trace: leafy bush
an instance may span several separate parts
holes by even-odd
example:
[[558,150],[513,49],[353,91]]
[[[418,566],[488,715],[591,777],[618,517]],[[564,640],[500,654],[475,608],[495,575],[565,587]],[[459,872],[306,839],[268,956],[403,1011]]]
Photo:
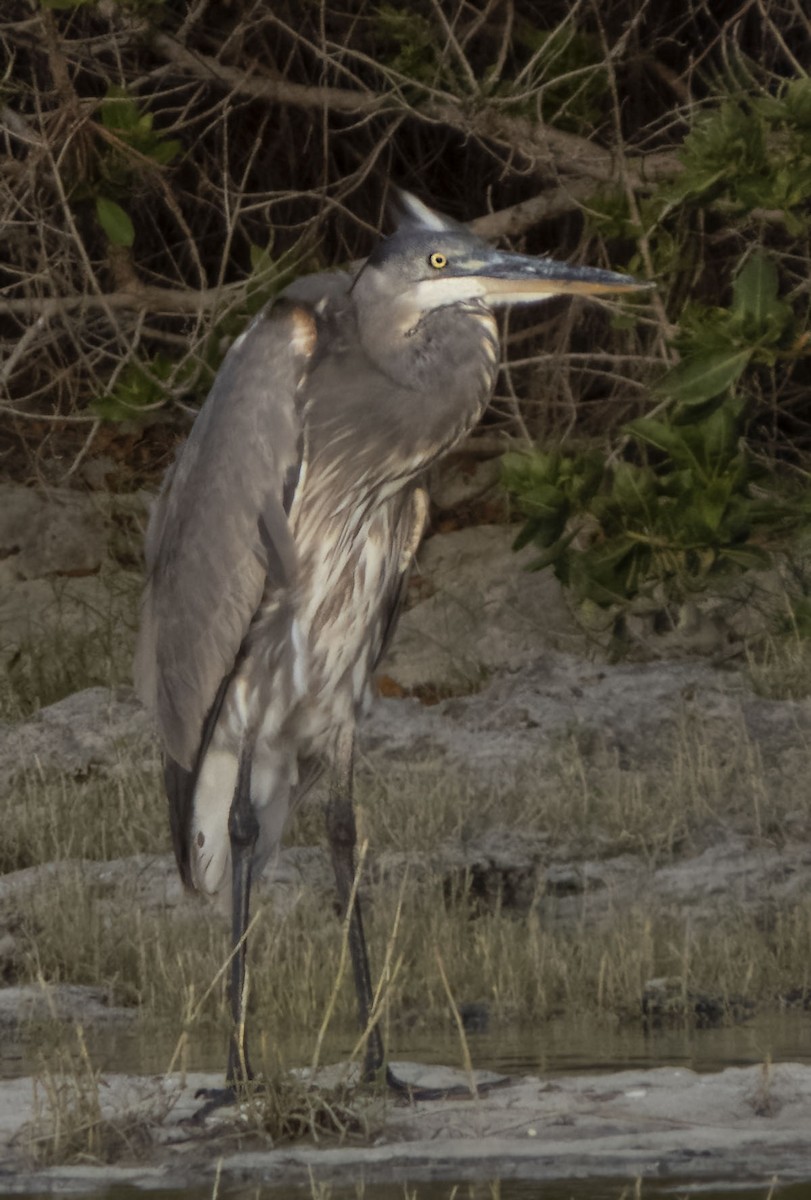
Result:
[[544,551],[532,564],[537,570],[552,563],[556,576],[580,598],[606,607],[656,592],[674,601],[705,586],[710,577],[768,565],[771,559],[762,542],[790,532],[809,519],[809,504],[775,495],[769,474],[757,468],[738,434],[741,422],[732,397],[705,417],[681,425],[642,418],[628,427],[629,447],[637,459],[610,464],[592,450],[566,456],[556,453],[512,454],[505,456],[504,479],[526,519],[514,547],[535,543]]
[[[785,434],[792,420],[807,420],[807,400],[797,383],[807,379],[811,332],[807,290],[799,280],[798,266],[808,262],[808,203],[811,191],[811,80],[784,82],[775,95],[722,102],[717,109],[699,114],[680,151],[682,175],[657,187],[639,208],[632,227],[625,197],[603,195],[594,220],[603,232],[634,233],[662,273],[662,290],[681,306],[671,344],[680,358],[654,386],[655,409],[616,430],[609,455],[589,450],[506,456],[504,479],[526,521],[515,545],[535,544],[542,550],[535,567],[552,564],[558,577],[580,598],[605,606],[629,603],[643,594],[678,600],[716,576],[769,565],[769,549],[808,524],[810,512],[802,460]],[[718,212],[723,213],[723,240],[746,247],[737,261],[705,259],[700,264],[691,249],[699,218],[706,228]],[[700,282],[711,275],[720,290],[731,289],[729,307],[701,303],[683,285],[687,273]],[[643,259],[637,254],[630,265],[640,270]]]

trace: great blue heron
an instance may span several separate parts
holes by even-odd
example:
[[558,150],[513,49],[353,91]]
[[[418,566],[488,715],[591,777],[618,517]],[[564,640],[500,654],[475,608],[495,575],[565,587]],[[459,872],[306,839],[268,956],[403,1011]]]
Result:
[[[349,917],[350,948],[361,1023],[366,1028],[372,1012],[372,984],[357,894],[353,890],[356,834],[352,802],[352,760],[356,720],[369,699],[371,677],[390,637],[429,506],[419,478],[476,424],[490,399],[500,360],[494,308],[539,301],[554,295],[626,292],[641,286],[629,276],[496,251],[461,225],[402,193],[399,225],[357,272],[305,276],[264,309],[233,344],[155,506],[147,537],[148,574],[136,668],[140,695],[154,708],[162,735],[173,844],[181,876],[188,886],[208,894],[230,890],[232,907],[231,1032],[225,1094],[251,1075],[244,1032],[245,947],[252,874],[260,871],[278,847],[289,811],[325,767],[330,772],[327,829],[341,908]],[[383,1043],[376,1024],[369,1033],[363,1072],[371,1077],[383,1066]]]

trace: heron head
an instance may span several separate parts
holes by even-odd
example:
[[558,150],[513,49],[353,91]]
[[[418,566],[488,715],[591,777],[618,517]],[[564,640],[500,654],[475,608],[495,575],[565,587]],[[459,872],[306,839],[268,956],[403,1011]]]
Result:
[[591,267],[573,266],[548,258],[532,257],[498,250],[459,223],[432,210],[408,192],[397,191],[398,229],[380,242],[370,256],[358,280],[381,301],[396,301],[417,318],[437,308],[476,300],[490,307],[534,303],[558,295],[596,295],[629,292],[652,286],[630,276]]

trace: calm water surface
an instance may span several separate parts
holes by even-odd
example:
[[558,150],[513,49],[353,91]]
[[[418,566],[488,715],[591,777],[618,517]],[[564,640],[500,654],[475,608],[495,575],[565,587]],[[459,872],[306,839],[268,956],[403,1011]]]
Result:
[[[678,1028],[643,1030],[639,1025],[611,1026],[592,1021],[558,1020],[527,1029],[495,1025],[489,1032],[468,1034],[468,1044],[475,1067],[511,1074],[545,1074],[606,1072],[672,1065],[703,1071],[758,1064],[766,1060],[811,1063],[811,1013],[793,1011],[755,1016],[744,1023],[710,1029]],[[96,1066],[102,1070],[157,1075],[166,1071],[176,1049],[176,1032],[137,1025],[86,1032],[86,1039]],[[451,1030],[388,1035],[391,1058],[461,1066],[460,1042]],[[47,1057],[48,1036],[13,1041],[0,1037],[0,1079],[36,1073]],[[221,1031],[197,1032],[188,1044],[185,1063],[186,1069],[217,1072],[225,1066],[225,1042]],[[324,1063],[348,1058],[356,1041],[354,1030],[332,1036],[321,1058]],[[308,1064],[312,1051],[312,1040],[297,1046],[285,1043],[285,1060],[290,1064]]]

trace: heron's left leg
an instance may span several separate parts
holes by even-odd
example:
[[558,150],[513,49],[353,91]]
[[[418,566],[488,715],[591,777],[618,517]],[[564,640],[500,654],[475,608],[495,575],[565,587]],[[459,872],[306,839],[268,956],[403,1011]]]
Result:
[[[345,730],[340,736],[331,776],[327,806],[327,830],[341,913],[344,917],[349,912],[349,945],[358,1002],[360,1026],[363,1030],[368,1028],[373,1006],[373,990],[359,897],[354,886],[356,869],[356,827],[352,795],[353,773],[353,733]],[[372,1079],[383,1066],[384,1052],[379,1026],[375,1025],[369,1032],[364,1062],[364,1079]]]
[[[349,911],[349,944],[358,1001],[361,1028],[368,1028],[373,1006],[374,995],[359,898],[354,884],[356,869],[356,828],[352,798],[353,764],[353,735],[345,732],[339,741],[331,775],[327,811],[327,829],[342,915]],[[429,1100],[471,1096],[503,1083],[485,1085],[472,1092],[466,1085],[436,1088],[411,1085],[397,1076],[387,1066],[384,1077],[388,1086],[412,1099]],[[379,1027],[376,1023],[369,1031],[363,1070],[363,1078],[369,1082],[377,1076],[384,1064],[384,1047]]]

